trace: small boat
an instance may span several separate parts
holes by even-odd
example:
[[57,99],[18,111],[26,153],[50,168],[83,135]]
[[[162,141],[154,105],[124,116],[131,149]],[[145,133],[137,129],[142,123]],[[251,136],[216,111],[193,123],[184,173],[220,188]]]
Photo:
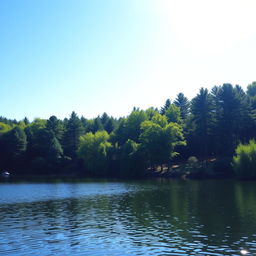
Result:
[[11,175],[10,174],[8,171],[4,171],[3,173],[2,171],[2,177],[7,178]]

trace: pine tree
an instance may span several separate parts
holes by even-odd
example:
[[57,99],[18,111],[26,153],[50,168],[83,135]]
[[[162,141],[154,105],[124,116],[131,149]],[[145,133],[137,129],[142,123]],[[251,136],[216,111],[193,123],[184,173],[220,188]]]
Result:
[[80,137],[83,133],[84,132],[83,127],[81,121],[78,117],[76,113],[73,111],[70,117],[67,122],[66,126],[66,130],[63,139],[64,151],[66,155],[71,157],[74,158],[76,157],[76,152],[78,148],[79,144],[79,139]]
[[184,120],[188,117],[190,106],[189,100],[185,97],[183,93],[179,93],[176,98],[174,102],[174,106],[175,105],[180,108],[181,116],[182,119]]
[[161,108],[160,113],[160,114],[164,115],[165,114],[167,109],[169,108],[171,104],[171,100],[169,99],[167,99],[164,106]]

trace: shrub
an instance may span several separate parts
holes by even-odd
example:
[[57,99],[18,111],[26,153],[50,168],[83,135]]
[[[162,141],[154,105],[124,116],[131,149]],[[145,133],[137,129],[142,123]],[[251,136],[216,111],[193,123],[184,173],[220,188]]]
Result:
[[200,164],[198,160],[195,156],[190,156],[187,161],[186,168],[186,170],[191,171],[195,171],[199,169],[200,168]]
[[249,144],[239,144],[236,149],[235,151],[236,155],[233,158],[232,166],[233,166],[235,173],[238,178],[245,179],[255,179],[256,177],[256,142],[255,140],[251,140],[250,139]]

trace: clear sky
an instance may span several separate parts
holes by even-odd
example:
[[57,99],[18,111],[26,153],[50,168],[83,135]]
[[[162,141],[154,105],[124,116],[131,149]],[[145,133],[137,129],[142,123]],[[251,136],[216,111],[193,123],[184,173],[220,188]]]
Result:
[[105,112],[116,117],[128,115],[134,106],[144,109],[151,106],[158,107],[162,106],[167,98],[174,99],[179,92],[183,92],[187,97],[191,98],[196,95],[200,87],[210,87],[225,83],[240,84],[243,88],[256,79],[256,0],[35,0],[0,0],[0,115],[20,120],[26,116],[31,120],[35,117],[48,118],[52,115],[62,118],[68,117],[73,110],[89,119]]

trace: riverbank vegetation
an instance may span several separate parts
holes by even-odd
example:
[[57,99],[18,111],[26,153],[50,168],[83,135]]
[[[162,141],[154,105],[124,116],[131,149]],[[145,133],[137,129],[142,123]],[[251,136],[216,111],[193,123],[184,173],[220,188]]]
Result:
[[[246,175],[251,168],[246,162],[246,156],[255,158],[255,149],[252,145],[253,141],[249,143],[250,150],[239,144],[248,142],[256,137],[256,81],[248,86],[246,92],[239,85],[224,84],[220,86],[215,86],[209,91],[203,87],[190,102],[183,93],[179,93],[174,99],[167,99],[160,109],[152,108],[144,110],[136,108],[126,117],[114,118],[105,113],[92,119],[80,117],[74,112],[62,121],[53,115],[48,120],[37,118],[31,122],[26,118],[20,121],[0,117],[0,170],[10,170],[15,175],[62,175],[112,177],[140,177],[144,175],[156,175],[198,177],[228,177],[234,174],[242,178],[255,178],[256,175]],[[236,155],[232,164],[234,153]]]

